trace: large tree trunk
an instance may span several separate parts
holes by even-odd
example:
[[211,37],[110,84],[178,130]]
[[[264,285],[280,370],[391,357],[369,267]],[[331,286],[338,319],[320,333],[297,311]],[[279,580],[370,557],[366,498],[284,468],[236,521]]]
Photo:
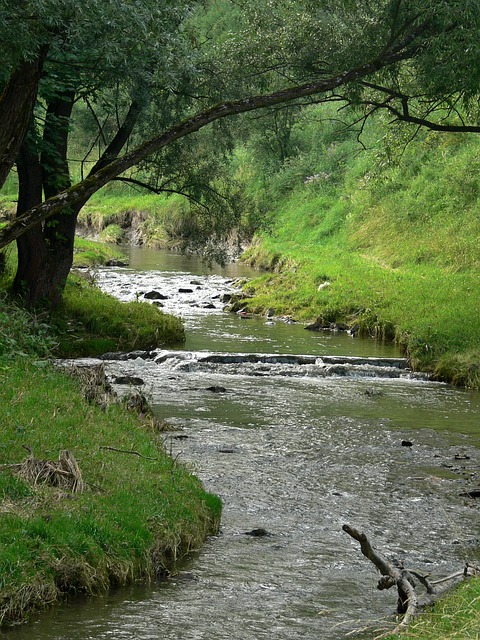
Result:
[[[50,307],[55,307],[61,300],[67,278],[72,266],[76,225],[79,212],[89,197],[87,197],[53,216],[42,226],[38,225],[18,239],[19,256],[17,274],[14,287],[15,291],[22,292],[28,305],[32,307],[42,303]],[[37,154],[30,148],[24,148],[25,164],[31,168],[27,171],[19,165],[19,173],[23,173],[20,185],[19,205],[25,201],[25,208],[18,209],[19,214],[42,202],[42,183],[45,200],[70,187],[70,180],[67,156],[68,142],[68,127],[74,100],[73,92],[50,101],[48,106],[43,138],[44,143],[40,161]],[[127,141],[140,114],[141,106],[135,100],[131,105],[124,122],[91,171],[94,172],[106,165],[117,156]],[[35,176],[36,186],[31,185]]]
[[[42,222],[28,230],[24,235],[17,239],[18,259],[18,265],[13,287],[14,293],[25,297],[25,302],[29,304],[29,296],[28,283],[36,277],[47,258],[47,249],[42,230]],[[17,209],[17,216],[21,215],[32,207],[42,202],[42,178],[40,162],[33,140],[27,139],[22,146],[17,161],[17,166],[19,185],[19,195]]]
[[47,47],[43,47],[34,60],[23,62],[12,74],[0,97],[0,187],[4,184],[9,172],[14,164],[18,155],[31,119],[36,99],[44,61],[47,53]]
[[[33,307],[43,303],[54,308],[59,303],[73,260],[73,247],[76,217],[67,209],[53,217],[43,225],[38,225],[18,240],[18,261],[17,272],[14,283],[14,291],[22,294],[28,306]],[[69,122],[75,95],[71,92],[50,100],[48,105],[43,137],[43,150],[39,159],[37,150],[29,139],[23,146],[21,158],[18,163],[19,179],[19,203],[17,215],[42,202],[42,188],[47,199],[70,186],[67,154]]]

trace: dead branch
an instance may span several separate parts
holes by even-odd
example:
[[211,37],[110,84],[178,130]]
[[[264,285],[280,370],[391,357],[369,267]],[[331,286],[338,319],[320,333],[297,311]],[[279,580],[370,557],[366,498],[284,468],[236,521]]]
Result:
[[159,459],[157,458],[149,457],[142,454],[134,450],[124,450],[109,446],[102,446],[99,448],[106,450],[122,453],[136,455],[140,457],[149,460],[156,461]]
[[397,610],[399,614],[404,614],[402,621],[399,623],[392,633],[398,633],[408,625],[413,617],[416,613],[418,606],[418,597],[416,593],[412,574],[401,566],[396,566],[387,560],[373,549],[366,535],[347,525],[343,525],[342,529],[360,543],[360,547],[363,554],[366,557],[374,564],[383,576],[379,581],[377,587],[379,590],[388,589],[395,585],[397,586],[398,596]]
[[418,580],[425,588],[429,597],[424,604],[431,604],[440,593],[435,586],[463,577],[464,578],[480,574],[480,568],[466,562],[464,569],[436,581],[429,581],[428,576],[414,570],[408,570],[398,561],[389,561],[373,549],[366,535],[345,524],[342,529],[360,543],[361,553],[374,564],[382,575],[376,587],[380,590],[388,589],[396,585],[398,592],[398,599],[397,610],[399,614],[403,614],[403,618],[393,631],[389,631],[387,635],[398,633],[406,628],[417,611],[419,605],[414,578]]

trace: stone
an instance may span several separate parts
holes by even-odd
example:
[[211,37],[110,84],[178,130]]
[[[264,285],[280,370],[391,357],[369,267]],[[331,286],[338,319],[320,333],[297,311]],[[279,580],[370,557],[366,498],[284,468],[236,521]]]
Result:
[[142,379],[138,377],[130,376],[126,375],[128,376],[119,376],[114,378],[114,384],[129,385],[140,386],[145,384],[143,379]]
[[145,299],[156,300],[163,300],[168,299],[168,296],[164,295],[157,291],[153,290],[152,291],[145,293],[144,296]]

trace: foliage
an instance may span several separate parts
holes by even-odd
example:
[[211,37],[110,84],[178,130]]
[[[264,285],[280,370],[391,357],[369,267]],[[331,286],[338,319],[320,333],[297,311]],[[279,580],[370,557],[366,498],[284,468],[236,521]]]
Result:
[[9,361],[12,357],[25,356],[30,353],[42,357],[47,356],[56,345],[56,338],[51,326],[50,321],[46,315],[30,313],[13,302],[7,301],[5,294],[0,297],[0,367]]
[[[480,253],[478,243],[480,232],[478,213],[480,202],[475,171],[479,143],[476,139],[428,133],[421,135],[402,151],[397,145],[406,131],[390,132],[380,118],[370,122],[361,136],[367,150],[359,150],[355,131],[341,130],[337,138],[334,134],[336,124],[328,120],[332,114],[323,107],[312,107],[309,113],[302,114],[291,132],[298,151],[263,187],[254,177],[255,189],[274,204],[275,220],[270,229],[247,253],[247,259],[261,266],[274,266],[278,273],[265,275],[256,282],[254,296],[250,304],[257,311],[273,306],[278,313],[289,313],[300,319],[320,318],[324,323],[345,319],[366,335],[394,337],[404,348],[415,367],[433,371],[438,378],[478,388],[478,363],[480,359],[480,328],[478,322],[478,301]],[[251,147],[246,161],[255,166],[255,148]],[[331,284],[319,290],[319,285],[326,281]]]

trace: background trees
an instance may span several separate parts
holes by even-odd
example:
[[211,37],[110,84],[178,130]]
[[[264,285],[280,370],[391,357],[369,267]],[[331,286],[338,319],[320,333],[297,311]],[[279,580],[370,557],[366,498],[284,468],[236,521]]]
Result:
[[[380,2],[316,2],[287,0],[233,3],[226,1],[207,3],[206,8],[194,3],[159,3],[147,0],[130,3],[90,0],[79,5],[71,0],[30,1],[14,4],[5,0],[0,4],[0,23],[6,34],[0,49],[9,52],[3,75],[4,89],[0,104],[6,110],[12,87],[19,89],[18,74],[23,65],[31,65],[28,86],[16,102],[21,113],[15,121],[31,123],[29,136],[22,138],[24,125],[8,132],[16,144],[4,147],[9,134],[0,133],[0,160],[6,168],[17,145],[20,192],[18,218],[0,232],[0,247],[17,238],[19,243],[19,269],[14,286],[25,293],[30,305],[46,299],[50,304],[58,303],[71,263],[76,216],[88,198],[109,181],[148,159],[148,171],[157,188],[188,190],[202,203],[216,189],[198,191],[198,181],[181,178],[174,159],[189,156],[182,145],[174,155],[164,151],[206,126],[230,116],[289,103],[297,108],[313,101],[337,101],[362,109],[361,119],[381,108],[390,110],[396,118],[436,127],[463,128],[466,115],[473,121],[468,130],[480,131],[477,121],[479,6],[477,1],[384,0]],[[72,186],[68,166],[69,133],[79,99],[84,101],[97,128],[90,146],[100,149],[87,177]],[[281,156],[288,153],[288,119],[278,114],[271,117],[272,134],[267,141],[275,144]],[[35,109],[31,108],[41,70],[42,74]],[[6,30],[18,22],[18,39]],[[137,145],[121,155],[127,144]],[[153,171],[152,157],[159,162]]]

